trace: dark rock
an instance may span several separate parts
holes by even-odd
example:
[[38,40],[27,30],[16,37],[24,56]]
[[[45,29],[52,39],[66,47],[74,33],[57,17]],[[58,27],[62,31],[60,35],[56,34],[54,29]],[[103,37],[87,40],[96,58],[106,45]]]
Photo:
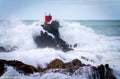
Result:
[[48,47],[52,48],[56,48],[56,43],[54,38],[51,37],[53,36],[48,35],[48,33],[47,32],[43,33],[42,30],[40,34],[42,35],[40,35],[36,37],[35,36],[35,41],[38,47],[43,48]]
[[61,48],[63,52],[65,52],[73,50],[74,49],[67,47],[69,46],[64,45],[66,46],[62,45],[62,48]]
[[99,76],[100,74],[100,79],[116,79],[115,75],[114,77],[111,67],[110,69],[108,64],[105,65],[105,66],[101,64],[98,68]]
[[0,47],[0,52],[6,52],[6,49],[4,47]]
[[53,68],[51,69],[60,68],[60,69],[64,68],[64,64],[63,61],[60,60],[60,59],[56,59],[54,60],[51,62],[49,62],[51,63],[47,65],[47,68],[49,69]]
[[35,72],[37,72],[37,69],[31,65],[27,65],[25,64],[18,67],[15,67],[17,71],[26,75],[33,74]]
[[72,63],[73,62],[68,62],[64,64],[64,68],[67,70],[65,71],[69,73],[69,75],[72,75],[74,71],[74,67]]
[[[83,64],[80,60],[76,59],[75,59],[70,62],[65,63],[59,59],[56,59],[52,61],[48,64],[46,68],[41,68],[39,65],[36,69],[34,66],[26,64],[20,61],[15,60],[11,60],[9,61],[0,59],[0,76],[2,76],[5,72],[6,71],[8,66],[11,66],[12,67],[17,71],[22,74],[23,74],[27,75],[32,74],[36,72],[39,72],[43,74],[47,72],[55,72],[55,73],[57,72],[69,75],[74,75],[72,74],[76,75],[74,74],[79,75],[86,74],[87,78],[90,79],[99,79],[97,78],[102,79],[116,79],[115,75],[113,74],[113,70],[110,68],[108,64],[102,65],[101,63],[101,65],[97,67],[89,65]],[[86,68],[85,71],[82,69]]]
[[77,43],[75,44],[74,45],[73,47],[77,47]]
[[89,60],[89,59],[83,56],[81,56],[81,58],[87,61]]
[[14,67],[14,69],[15,69],[20,73],[22,73],[26,75],[33,74],[31,73],[37,72],[37,70],[34,66],[25,64],[23,62],[15,60],[11,61],[7,61],[7,65]]
[[46,24],[46,22],[43,26],[43,30],[44,29],[55,36],[57,38],[59,38],[59,31],[58,31],[60,26],[58,21],[54,20],[56,21],[52,21],[51,24]]
[[74,67],[73,66],[72,62],[68,62],[64,64],[64,68],[70,69]]
[[74,59],[70,62],[64,63],[65,66],[64,66],[67,72],[69,72],[69,75],[72,75],[75,71],[79,69],[79,67],[85,66],[84,63],[83,65],[81,61],[77,59]]
[[20,61],[14,60],[9,60],[11,61],[6,61],[6,64],[10,66],[15,66],[13,67],[24,65],[24,63]]
[[45,32],[44,34],[41,30],[41,35],[38,36],[34,38],[35,41],[38,47],[42,48],[49,47],[51,48],[60,49],[65,52],[66,52],[74,49],[70,48],[69,49],[69,45],[67,45],[65,41],[64,41],[60,38],[54,38],[51,36],[47,34],[49,33]]
[[100,75],[100,79],[105,79],[105,69],[103,64],[102,64],[98,67],[98,71]]
[[82,62],[80,60],[76,59],[72,60],[73,67],[74,66],[83,66]]
[[90,75],[88,75],[88,79],[99,79],[99,74],[96,67],[92,66],[89,66],[91,70]]
[[109,64],[105,64],[106,71],[105,78],[106,79],[116,79],[116,78],[113,73],[113,71],[110,67],[109,69]]
[[109,64],[105,64],[105,68],[108,69],[109,69]]
[[0,58],[0,76],[2,76],[5,72],[7,70],[7,66],[11,66],[17,71],[20,73],[27,75],[32,74],[35,72],[37,72],[37,70],[34,66],[25,64],[23,62],[15,60],[12,61],[11,59],[10,61],[2,60]]
[[[64,40],[60,38],[59,29],[60,26],[58,21],[52,21],[51,24],[44,23],[46,24],[42,25],[43,29],[47,31],[48,32],[42,32],[42,31],[39,33],[41,34],[35,37],[34,38],[35,41],[38,47],[43,48],[48,47],[58,49],[60,49],[65,52],[72,50],[74,50],[70,47],[68,46],[71,46],[67,44]],[[54,38],[48,34],[48,33],[52,34],[54,37]]]
[[89,59],[83,56],[81,56],[81,58],[87,61],[89,61],[95,63],[95,61],[91,59]]
[[0,76],[2,76],[5,72],[7,69],[5,66],[6,61],[1,59],[0,60]]

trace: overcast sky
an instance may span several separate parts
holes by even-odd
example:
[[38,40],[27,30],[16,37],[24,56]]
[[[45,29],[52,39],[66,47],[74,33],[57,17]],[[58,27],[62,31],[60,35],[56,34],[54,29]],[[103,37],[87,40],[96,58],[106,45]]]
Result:
[[0,19],[5,19],[11,17],[15,17],[19,19],[24,19],[30,20],[34,19],[38,20],[43,18],[46,12],[47,13],[51,13],[54,18],[64,19],[73,20],[71,19],[78,20],[88,20],[95,19],[93,20],[100,19],[120,19],[120,0],[0,0]]

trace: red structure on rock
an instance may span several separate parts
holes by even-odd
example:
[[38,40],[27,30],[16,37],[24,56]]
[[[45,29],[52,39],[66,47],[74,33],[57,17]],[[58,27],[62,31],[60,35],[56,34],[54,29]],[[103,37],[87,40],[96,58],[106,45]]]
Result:
[[51,21],[52,20],[52,16],[49,14],[50,15],[46,15],[45,18],[45,23],[47,23]]

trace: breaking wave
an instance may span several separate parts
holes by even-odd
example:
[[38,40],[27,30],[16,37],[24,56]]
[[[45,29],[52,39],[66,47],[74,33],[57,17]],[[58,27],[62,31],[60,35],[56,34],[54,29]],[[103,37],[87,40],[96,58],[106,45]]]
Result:
[[[120,75],[118,74],[120,71],[119,63],[118,63],[120,60],[119,55],[120,57],[120,37],[118,36],[108,36],[97,34],[92,28],[84,26],[77,22],[72,22],[60,21],[60,24],[61,26],[59,30],[60,34],[60,37],[73,46],[75,44],[77,44],[77,46],[74,51],[70,51],[66,53],[65,53],[61,51],[50,48],[44,48],[42,49],[37,47],[34,41],[34,36],[35,36],[39,35],[41,30],[45,32],[41,26],[42,21],[35,21],[32,23],[28,25],[23,23],[22,21],[14,20],[10,20],[8,21],[4,21],[0,22],[0,47],[4,47],[7,50],[15,49],[14,50],[6,53],[4,52],[0,52],[0,57],[1,59],[12,60],[19,60],[24,62],[25,63],[30,64],[36,66],[39,64],[40,66],[45,67],[47,63],[48,63],[53,60],[53,59],[58,58],[64,61],[65,62],[71,61],[73,59],[77,58],[81,60],[81,61],[85,63],[90,64],[97,66],[97,65],[102,64],[108,63],[115,71],[115,72],[119,78]],[[64,74],[56,73],[56,76],[53,75],[53,73],[47,73],[40,78],[42,79],[50,79],[51,76],[51,79],[57,78],[58,79],[76,79],[76,78],[65,75]],[[14,75],[10,73],[7,73],[10,72],[15,73],[15,71],[11,68],[10,67],[10,71],[8,71],[1,77],[5,77],[5,75],[12,76],[17,76],[21,74],[18,74]],[[33,76],[22,76],[24,77],[33,79],[33,77],[36,78],[40,77],[36,74],[31,75]],[[89,60],[87,61],[85,60],[80,57],[85,57]],[[81,76],[82,79],[87,79],[82,77],[84,76]],[[61,76],[63,77],[65,78],[61,78]]]

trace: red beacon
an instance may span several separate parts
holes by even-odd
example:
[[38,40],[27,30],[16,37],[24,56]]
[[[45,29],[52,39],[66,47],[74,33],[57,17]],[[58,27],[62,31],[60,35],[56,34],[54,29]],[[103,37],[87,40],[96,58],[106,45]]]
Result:
[[52,20],[52,16],[49,14],[50,15],[46,15],[45,18],[45,23],[47,23],[51,21]]

